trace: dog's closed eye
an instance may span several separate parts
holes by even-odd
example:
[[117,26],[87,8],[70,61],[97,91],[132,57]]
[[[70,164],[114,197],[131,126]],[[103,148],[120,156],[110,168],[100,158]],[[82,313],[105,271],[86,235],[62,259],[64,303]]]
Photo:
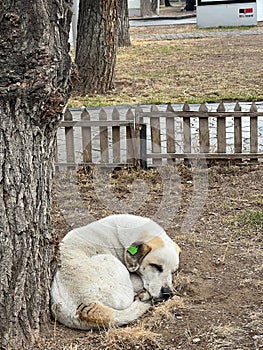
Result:
[[163,272],[163,267],[162,266],[157,264],[152,263],[150,264],[149,265],[154,268],[160,272]]

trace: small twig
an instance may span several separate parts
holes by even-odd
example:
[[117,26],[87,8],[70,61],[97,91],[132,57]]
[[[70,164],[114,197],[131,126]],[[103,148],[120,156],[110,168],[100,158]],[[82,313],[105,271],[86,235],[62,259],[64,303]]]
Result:
[[226,246],[224,253],[221,259],[220,258],[220,263],[224,264],[225,262],[226,256],[229,249],[230,245],[231,244],[233,235],[230,235],[229,239]]

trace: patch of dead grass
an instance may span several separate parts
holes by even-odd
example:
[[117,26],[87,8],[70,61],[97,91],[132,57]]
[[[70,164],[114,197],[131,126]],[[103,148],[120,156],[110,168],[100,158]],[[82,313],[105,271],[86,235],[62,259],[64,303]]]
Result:
[[184,304],[182,298],[178,297],[179,296],[174,296],[174,297],[166,301],[161,303],[155,307],[152,311],[152,321],[156,327],[157,326],[161,324],[159,323],[168,322],[175,318],[175,313],[177,313],[178,309],[180,309],[184,308]]
[[233,334],[234,334],[240,331],[240,329],[234,325],[232,324],[227,324],[223,325],[220,325],[213,327],[212,332],[218,337],[223,338],[227,338],[233,336]]
[[143,323],[142,323],[137,326],[133,327],[119,328],[112,328],[107,331],[103,336],[102,344],[104,349],[120,350],[123,349],[142,349],[146,346],[153,346],[158,349],[162,348],[160,342],[161,335],[152,331]]
[[[246,36],[209,37],[211,38],[164,40],[160,41],[132,40],[132,46],[119,49],[116,71],[115,90],[105,95],[92,95],[81,98],[77,97],[71,99],[70,105],[78,106],[85,105],[102,105],[159,103],[184,103],[216,102],[222,100],[263,100],[261,76],[263,75],[263,67],[261,63],[263,59],[262,40],[262,35],[244,35]],[[158,33],[177,33],[186,31],[195,32],[199,30],[193,26],[156,27],[152,29],[132,28],[132,34]],[[246,31],[256,30],[254,28],[247,28]],[[219,31],[224,29],[216,29]]]

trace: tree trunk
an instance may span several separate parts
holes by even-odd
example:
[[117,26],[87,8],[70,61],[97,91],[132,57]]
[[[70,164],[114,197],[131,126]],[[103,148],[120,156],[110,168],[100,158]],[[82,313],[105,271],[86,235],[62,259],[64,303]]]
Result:
[[1,120],[0,135],[0,300],[1,321],[0,326],[0,349],[18,349],[38,336],[40,325],[49,319],[49,290],[52,276],[51,264],[54,259],[54,239],[50,226],[51,193],[56,130],[62,115],[62,111],[69,96],[68,78],[71,65],[68,53],[68,35],[71,16],[71,1],[63,0],[22,0],[18,1],[6,0],[0,2],[0,116]]
[[156,14],[157,14],[157,10],[158,0],[152,0],[151,8],[153,13]]
[[113,84],[116,61],[118,38],[118,16],[117,5],[119,0],[80,0],[79,9],[78,31],[77,40],[76,57],[75,62],[77,66],[78,74],[78,79],[74,83],[74,91],[82,95],[90,93],[105,93],[113,88]]
[[131,44],[129,30],[129,24],[128,5],[128,1],[126,0],[118,0],[118,13],[119,23],[118,42],[118,46],[121,47],[130,46]]
[[152,16],[151,0],[141,0],[141,16],[143,17],[147,17]]

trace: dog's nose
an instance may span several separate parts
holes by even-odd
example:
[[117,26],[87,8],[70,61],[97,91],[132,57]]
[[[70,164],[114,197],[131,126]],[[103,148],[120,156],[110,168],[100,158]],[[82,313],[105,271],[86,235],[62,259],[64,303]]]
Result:
[[174,295],[172,290],[171,289],[166,287],[162,287],[161,290],[162,299],[164,300],[168,300],[170,298]]

